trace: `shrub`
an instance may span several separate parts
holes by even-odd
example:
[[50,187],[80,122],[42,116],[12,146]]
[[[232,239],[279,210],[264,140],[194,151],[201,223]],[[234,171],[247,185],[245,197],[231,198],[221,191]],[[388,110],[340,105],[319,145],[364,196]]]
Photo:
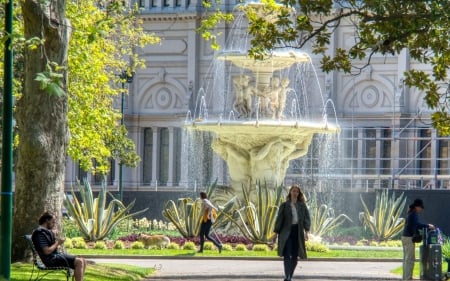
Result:
[[132,243],[131,246],[132,249],[144,249],[144,245],[143,243],[139,241],[136,241]]
[[233,249],[232,245],[230,244],[223,244],[222,247],[222,251],[232,251]]
[[247,251],[247,249],[246,245],[242,244],[237,244],[235,248],[236,251]]
[[208,241],[204,243],[204,245],[203,249],[206,250],[214,250],[214,244],[211,242]]
[[196,248],[195,243],[190,241],[188,242],[186,242],[183,246],[183,250],[195,250]]
[[378,246],[378,242],[376,241],[371,241],[369,245],[371,246],[375,246],[374,247]]
[[269,251],[269,249],[267,245],[265,244],[255,244],[252,249],[254,251],[258,251],[262,252]]
[[114,243],[114,249],[124,249],[125,247],[124,242],[120,240],[116,240]]
[[106,249],[107,247],[106,248],[106,243],[103,241],[96,241],[94,245],[94,249]]
[[72,243],[74,248],[79,249],[86,249],[87,247],[87,245],[85,241],[82,237],[76,237],[72,239]]
[[71,238],[66,238],[65,242],[64,243],[64,247],[67,249],[72,249],[73,247],[73,242]]
[[167,249],[172,249],[176,250],[180,249],[180,247],[177,243],[171,242],[167,247]]
[[324,253],[329,252],[329,248],[325,245],[317,242],[314,242],[306,241],[306,247],[307,251],[320,252]]
[[357,241],[358,242],[354,245],[359,246],[364,246],[368,245],[369,241],[365,239],[364,239]]
[[66,217],[65,216],[62,220],[62,227],[64,234],[65,237],[71,238],[76,237],[81,235],[81,233],[78,228],[77,224],[72,220]]

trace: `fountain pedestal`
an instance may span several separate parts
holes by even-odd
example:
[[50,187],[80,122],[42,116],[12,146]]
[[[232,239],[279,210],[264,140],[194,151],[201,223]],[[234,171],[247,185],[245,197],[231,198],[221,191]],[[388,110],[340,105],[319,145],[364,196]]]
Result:
[[338,129],[324,124],[320,125],[290,121],[280,121],[268,120],[266,121],[231,121],[219,123],[217,122],[195,122],[189,127],[196,130],[214,132],[216,136],[212,144],[212,148],[220,157],[226,161],[231,179],[231,186],[233,194],[240,194],[243,186],[248,189],[253,190],[257,183],[265,184],[269,187],[275,188],[283,183],[290,160],[296,159],[306,154],[313,137],[317,133],[334,133]]

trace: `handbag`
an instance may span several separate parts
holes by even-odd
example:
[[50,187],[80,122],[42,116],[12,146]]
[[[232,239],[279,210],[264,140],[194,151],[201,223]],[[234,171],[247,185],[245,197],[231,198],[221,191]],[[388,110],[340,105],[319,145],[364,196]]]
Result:
[[423,238],[421,233],[417,230],[416,231],[413,235],[412,237],[412,241],[415,243],[419,243],[422,242]]

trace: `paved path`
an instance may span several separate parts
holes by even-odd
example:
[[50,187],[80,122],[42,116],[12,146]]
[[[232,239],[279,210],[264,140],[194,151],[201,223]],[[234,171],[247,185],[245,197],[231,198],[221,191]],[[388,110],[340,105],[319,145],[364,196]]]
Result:
[[[232,280],[236,281],[257,280],[268,281],[283,280],[283,267],[282,260],[254,260],[232,259],[218,259],[214,258],[202,259],[170,259],[164,258],[134,259],[104,259],[97,258],[89,259],[99,263],[123,263],[141,266],[155,267],[157,271],[155,275],[145,280],[148,281],[154,280],[193,281],[209,280],[216,281],[225,281]],[[400,261],[376,261],[372,262],[364,261],[323,261],[309,260],[307,261],[300,261],[294,276],[294,280],[368,280],[375,280],[379,281],[390,280],[401,280],[401,276],[390,273],[390,271],[402,265]]]

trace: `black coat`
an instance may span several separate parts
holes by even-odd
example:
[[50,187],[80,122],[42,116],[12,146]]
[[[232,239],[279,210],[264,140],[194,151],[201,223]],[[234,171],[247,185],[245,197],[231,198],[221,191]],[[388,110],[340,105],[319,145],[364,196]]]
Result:
[[[275,224],[274,232],[278,234],[278,255],[283,257],[283,251],[290,233],[292,222],[292,209],[290,201],[286,201],[280,205],[280,206]],[[298,251],[300,259],[307,259],[305,240],[305,231],[309,231],[311,223],[310,218],[309,211],[305,203],[297,201],[296,206],[298,218],[298,224],[299,232],[298,230],[299,247]]]

